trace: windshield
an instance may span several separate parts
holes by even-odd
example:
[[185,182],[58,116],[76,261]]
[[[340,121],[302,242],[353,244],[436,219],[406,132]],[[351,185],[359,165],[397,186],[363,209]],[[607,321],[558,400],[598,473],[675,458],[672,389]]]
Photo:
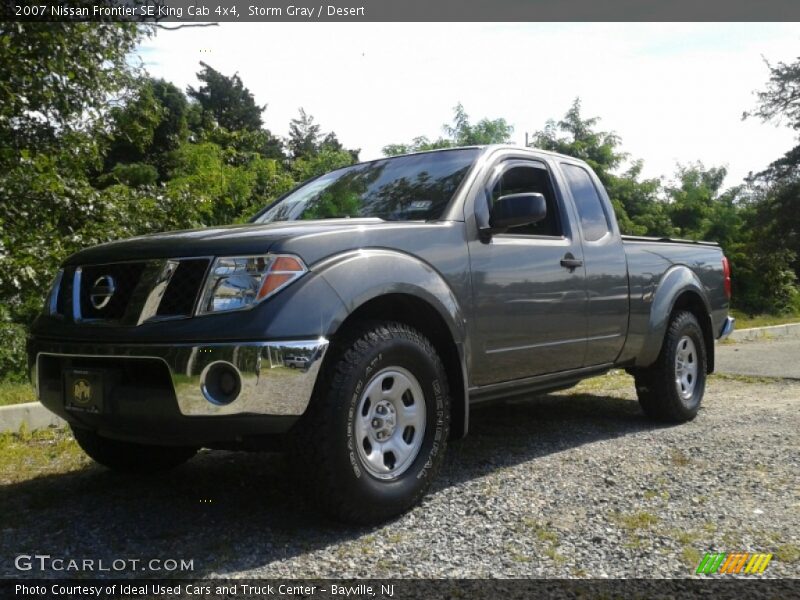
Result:
[[289,194],[255,219],[256,224],[279,221],[359,217],[398,221],[421,220],[435,220],[439,218],[479,153],[479,149],[457,149],[382,159],[337,170],[312,180]]

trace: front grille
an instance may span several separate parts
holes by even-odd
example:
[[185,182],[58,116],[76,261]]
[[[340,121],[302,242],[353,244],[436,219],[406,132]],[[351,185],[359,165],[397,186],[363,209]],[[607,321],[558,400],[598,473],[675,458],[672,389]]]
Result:
[[75,269],[67,266],[64,271],[61,281],[61,285],[58,294],[56,306],[56,314],[63,316],[72,316],[73,312],[73,285]]
[[158,317],[181,316],[190,316],[193,312],[196,301],[209,264],[208,259],[188,259],[180,262],[169,283],[156,313]]
[[[121,320],[125,314],[134,291],[147,264],[142,262],[135,263],[118,263],[103,265],[96,265],[83,267],[81,276],[80,305],[82,318],[87,319]],[[98,283],[102,283],[106,277],[112,278],[114,287],[113,293],[105,306],[99,307],[94,304],[92,300],[93,290]]]
[[[152,320],[187,317],[192,315],[210,262],[208,258],[156,260],[70,267],[65,268],[54,311],[60,316],[80,322],[135,325]],[[176,267],[169,269],[176,262]]]

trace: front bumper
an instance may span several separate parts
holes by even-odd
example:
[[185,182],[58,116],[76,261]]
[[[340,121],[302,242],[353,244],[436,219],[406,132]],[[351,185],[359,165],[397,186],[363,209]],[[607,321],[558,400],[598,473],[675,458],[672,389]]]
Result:
[[[28,351],[32,377],[40,401],[54,412],[74,422],[87,419],[98,421],[130,418],[156,422],[159,414],[184,422],[205,417],[221,418],[252,415],[257,416],[296,417],[305,413],[329,342],[323,338],[312,340],[205,344],[125,345],[47,340],[34,337],[29,340]],[[62,375],[65,370],[75,368],[98,369],[111,373],[103,415],[75,415],[64,409],[64,387]],[[202,386],[202,378],[209,366],[220,361],[227,363],[237,370],[241,378],[241,391],[236,399],[228,404],[220,404],[207,399]]]

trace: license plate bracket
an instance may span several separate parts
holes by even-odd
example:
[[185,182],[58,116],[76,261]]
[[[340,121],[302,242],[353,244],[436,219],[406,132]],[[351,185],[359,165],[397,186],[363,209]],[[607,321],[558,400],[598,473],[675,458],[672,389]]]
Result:
[[104,402],[104,375],[102,371],[83,369],[71,369],[65,371],[63,376],[64,384],[64,397],[65,409],[78,412],[95,413],[102,413]]

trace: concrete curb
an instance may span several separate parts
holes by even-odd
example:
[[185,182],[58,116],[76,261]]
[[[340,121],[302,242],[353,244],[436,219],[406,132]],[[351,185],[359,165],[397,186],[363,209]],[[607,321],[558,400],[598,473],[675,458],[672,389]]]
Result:
[[768,338],[800,337],[800,323],[791,323],[772,326],[735,330],[728,338],[732,341],[751,341],[759,339]]
[[47,428],[53,426],[63,426],[66,424],[63,420],[46,409],[44,406],[37,402],[32,402],[0,407],[0,432],[18,432],[23,425],[30,431]]

